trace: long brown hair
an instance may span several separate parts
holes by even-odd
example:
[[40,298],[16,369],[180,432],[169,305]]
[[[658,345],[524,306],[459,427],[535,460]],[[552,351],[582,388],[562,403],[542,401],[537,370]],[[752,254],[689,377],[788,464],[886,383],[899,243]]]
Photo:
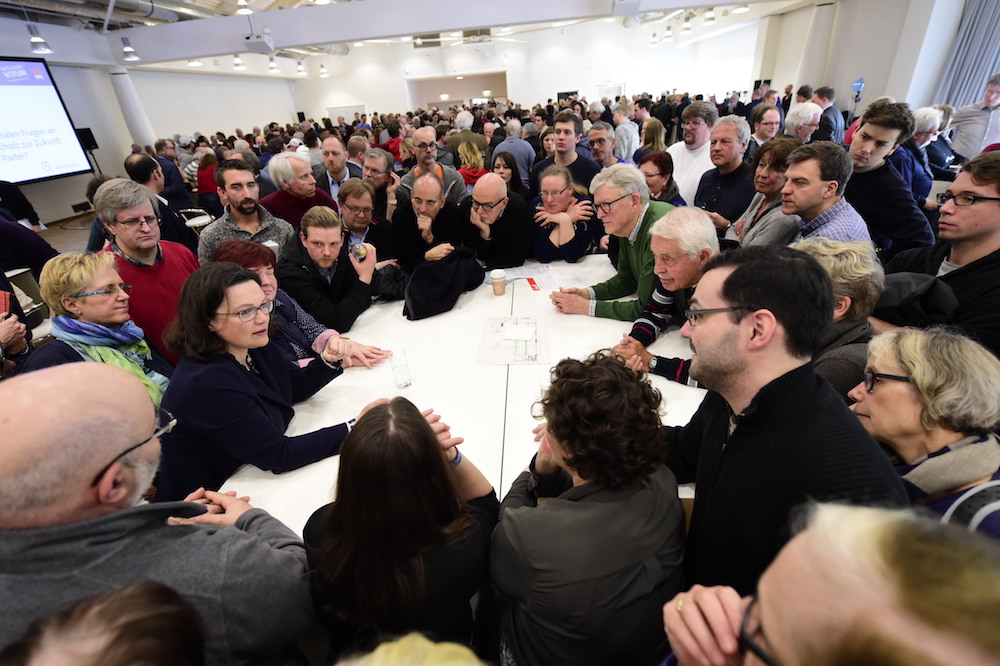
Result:
[[312,573],[314,587],[327,602],[327,609],[341,617],[358,621],[386,621],[418,607],[425,593],[422,553],[434,547],[460,540],[474,526],[434,434],[419,410],[405,398],[398,397],[369,411],[357,423],[343,443],[336,497],[327,517],[322,545],[318,549],[318,564]]

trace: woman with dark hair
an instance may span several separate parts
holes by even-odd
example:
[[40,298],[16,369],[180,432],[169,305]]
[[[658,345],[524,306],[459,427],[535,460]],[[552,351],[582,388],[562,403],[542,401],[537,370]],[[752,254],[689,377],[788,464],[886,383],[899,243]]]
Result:
[[[266,298],[274,302],[272,315],[279,322],[271,336],[271,344],[280,349],[289,361],[305,367],[322,353],[330,337],[341,337],[338,332],[319,323],[290,296],[279,288],[275,274],[276,256],[271,249],[257,242],[242,240],[229,240],[218,247],[212,261],[234,263],[257,273]],[[360,364],[368,367],[388,357],[389,351],[341,338],[351,346],[350,355],[342,360],[345,368]]]
[[199,206],[211,214],[215,218],[222,217],[223,209],[217,191],[217,185],[214,174],[219,162],[214,152],[207,152],[198,159],[197,175],[198,197]]
[[216,491],[241,465],[248,463],[276,473],[295,469],[337,453],[352,424],[341,424],[290,438],[284,433],[294,414],[293,404],[305,400],[342,373],[342,360],[350,354],[350,342],[331,337],[317,360],[302,368],[287,362],[281,351],[269,343],[273,302],[266,297],[257,274],[232,263],[211,262],[191,274],[180,291],[176,315],[163,337],[169,349],[181,357],[161,405],[176,416],[179,424],[161,439],[163,451],[156,501],[180,500],[201,487]]
[[764,245],[786,245],[794,239],[799,230],[800,216],[784,214],[781,209],[781,190],[787,181],[785,174],[787,166],[787,157],[803,142],[794,138],[780,138],[767,141],[756,150],[753,157],[754,185],[756,192],[747,208],[732,226],[727,229],[725,238],[739,243],[743,246]]
[[596,246],[603,232],[603,226],[596,216],[595,209],[584,188],[574,182],[571,172],[565,167],[553,164],[546,168],[539,176],[539,196],[532,201],[532,208],[536,210],[534,218],[536,223],[533,242],[534,256],[543,264],[560,258],[573,264],[592,247]]
[[645,177],[646,183],[649,189],[651,199],[666,202],[678,207],[688,205],[680,195],[678,187],[673,177],[673,160],[670,154],[664,150],[647,152],[636,164]]
[[553,127],[547,125],[542,128],[538,138],[539,143],[539,147],[536,155],[535,164],[555,155],[555,139]]
[[504,151],[493,154],[493,172],[501,176],[506,184],[509,193],[515,193],[522,197],[525,201],[529,201],[531,198],[521,179],[515,157],[511,153]]
[[504,601],[502,612],[501,664],[603,664],[607,663],[652,664],[662,661],[668,648],[661,621],[663,604],[682,589],[683,515],[673,474],[664,466],[659,412],[661,396],[644,377],[603,352],[584,360],[564,359],[553,369],[549,388],[538,403],[546,423],[535,430],[541,444],[529,467],[514,482],[501,507],[501,519],[492,540],[491,579]]
[[455,446],[463,440],[451,437],[450,430],[430,409],[422,413],[405,398],[399,397],[372,408],[360,418],[342,446],[335,501],[317,510],[303,529],[311,569],[311,583],[315,600],[331,641],[331,659],[349,649],[371,650],[380,637],[420,630],[437,638],[467,645],[471,644],[474,620],[469,602],[487,577],[490,538],[497,519],[498,502],[493,489],[481,472]]

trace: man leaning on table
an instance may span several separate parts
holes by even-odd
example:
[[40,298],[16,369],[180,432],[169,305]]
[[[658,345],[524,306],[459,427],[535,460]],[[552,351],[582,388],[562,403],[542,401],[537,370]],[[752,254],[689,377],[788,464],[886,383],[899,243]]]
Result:
[[301,663],[294,644],[315,622],[306,577],[306,555],[299,537],[269,514],[232,495],[199,490],[188,501],[156,504],[138,503],[155,475],[160,457],[159,437],[173,426],[172,416],[152,405],[148,391],[137,378],[107,363],[71,363],[18,376],[0,385],[0,421],[4,422],[4,434],[0,441],[0,649],[19,638],[31,622],[61,610],[84,598],[141,580],[154,580],[171,586],[198,611],[206,631],[206,663],[210,666],[256,663]]
[[710,390],[687,426],[666,427],[666,461],[680,483],[695,483],[697,488],[685,555],[687,584],[730,585],[741,594],[753,594],[758,579],[790,536],[792,512],[808,501],[836,501],[863,505],[908,506],[907,496],[890,462],[834,389],[815,372],[811,361],[827,333],[834,301],[830,276],[813,257],[788,247],[750,247],[733,250],[709,260],[689,306],[681,335],[689,339],[692,351],[690,375]]
[[[607,233],[621,238],[619,262],[616,275],[602,283],[586,288],[561,288],[551,294],[551,300],[558,311],[569,314],[581,314],[630,321],[637,317],[651,297],[655,283],[653,254],[650,245],[650,229],[654,222],[675,208],[670,204],[650,200],[644,175],[631,164],[616,164],[604,169],[595,176],[591,184],[594,205]],[[620,301],[613,300],[634,294],[638,296],[636,300]]]

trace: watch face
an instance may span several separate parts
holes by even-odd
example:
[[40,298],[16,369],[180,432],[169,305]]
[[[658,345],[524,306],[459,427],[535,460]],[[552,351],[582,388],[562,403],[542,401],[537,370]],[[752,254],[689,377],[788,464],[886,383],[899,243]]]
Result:
[[657,357],[653,356],[655,357],[650,358],[649,362],[648,363],[649,370],[651,371],[655,370],[657,363]]

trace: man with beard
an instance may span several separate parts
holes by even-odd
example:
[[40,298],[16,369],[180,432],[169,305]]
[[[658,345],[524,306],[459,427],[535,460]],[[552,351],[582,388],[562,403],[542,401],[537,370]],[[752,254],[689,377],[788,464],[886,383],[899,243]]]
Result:
[[709,259],[689,306],[681,335],[689,339],[692,351],[690,376],[710,389],[688,425],[666,428],[667,463],[681,484],[695,482],[697,490],[684,561],[689,585],[730,585],[743,594],[753,594],[758,579],[790,536],[789,518],[796,508],[811,501],[906,507],[908,498],[890,463],[835,390],[815,372],[811,362],[830,328],[834,301],[829,275],[813,257],[786,247],[746,247]]
[[198,256],[201,263],[211,261],[217,248],[227,240],[248,240],[262,243],[272,241],[278,244],[277,252],[279,256],[282,248],[295,232],[289,223],[275,216],[258,204],[259,187],[252,168],[247,162],[241,159],[226,159],[217,166],[215,173],[219,197],[225,205],[225,213],[204,229],[199,239]]
[[592,125],[588,133],[589,146],[594,159],[602,168],[627,161],[616,157],[614,150],[616,146],[615,130],[611,125],[599,120]]
[[667,150],[674,162],[674,179],[678,186],[681,197],[688,202],[693,202],[702,176],[706,172],[714,168],[711,158],[709,143],[712,129],[718,120],[718,112],[714,104],[701,101],[689,104],[681,113],[681,127],[683,134],[683,140],[671,145]]

